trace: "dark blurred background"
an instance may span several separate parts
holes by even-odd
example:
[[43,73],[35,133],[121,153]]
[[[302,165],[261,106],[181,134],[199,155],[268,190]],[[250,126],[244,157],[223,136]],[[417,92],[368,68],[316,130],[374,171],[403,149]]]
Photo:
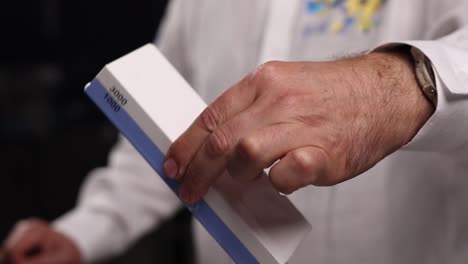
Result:
[[[87,173],[92,169],[106,164],[108,151],[116,141],[117,133],[114,128],[83,93],[83,86],[93,78],[105,64],[153,40],[161,17],[165,10],[167,0],[111,1],[90,1],[31,0],[27,1],[1,1],[0,6],[0,117],[1,164],[0,191],[0,240],[4,239],[16,221],[27,217],[38,217],[48,220],[53,220],[74,206],[80,185]],[[124,255],[108,263],[188,263],[191,258],[191,244],[189,234],[189,215],[183,211],[161,228],[150,233]]]

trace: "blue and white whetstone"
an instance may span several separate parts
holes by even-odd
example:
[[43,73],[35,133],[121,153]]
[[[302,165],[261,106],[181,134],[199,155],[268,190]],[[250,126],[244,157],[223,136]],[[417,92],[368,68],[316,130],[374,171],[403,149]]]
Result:
[[[132,144],[173,191],[177,193],[179,183],[165,176],[162,167],[164,155],[173,141],[186,130],[206,106],[204,102],[163,56],[154,45],[149,44],[107,65],[85,89],[87,94]],[[286,263],[302,240],[311,229],[310,225],[301,214],[287,198],[278,194],[265,176],[255,183],[241,185],[224,174],[201,201],[187,207],[210,234],[232,258],[237,263]]]

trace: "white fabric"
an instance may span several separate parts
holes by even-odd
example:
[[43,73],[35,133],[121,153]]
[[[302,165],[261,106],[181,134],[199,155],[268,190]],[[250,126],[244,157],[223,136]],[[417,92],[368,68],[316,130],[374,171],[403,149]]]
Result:
[[[354,29],[341,33],[322,32],[315,34],[315,25],[329,18],[306,13],[306,1],[298,1],[297,16],[292,16],[291,33],[284,38],[288,43],[288,60],[324,60],[373,48],[387,42],[404,41],[421,49],[432,61],[436,72],[439,97],[437,111],[411,142],[401,150],[388,157],[368,172],[338,186],[327,188],[307,187],[293,194],[291,198],[311,223],[314,228],[289,264],[304,263],[328,264],[333,263],[397,263],[401,264],[428,263],[468,263],[468,26],[468,5],[465,0],[386,0],[379,16],[382,20],[379,26],[366,33]],[[262,53],[266,28],[273,22],[269,20],[271,7],[269,0],[200,0],[196,1],[174,0],[171,4],[158,41],[161,49],[208,103],[232,84],[256,67]],[[87,261],[92,261],[113,255],[126,248],[144,232],[157,225],[181,205],[175,197],[124,139],[112,152],[109,166],[92,172],[83,188],[78,207],[57,221],[55,226],[77,242]],[[195,222],[194,231],[198,263],[230,263],[229,258],[200,226]],[[339,11],[333,10],[330,16]]]
[[[290,52],[289,37],[285,37],[293,34],[293,25],[294,17],[297,17],[299,10],[298,6],[300,2],[298,1],[272,0],[269,6],[269,13],[266,19],[266,26],[263,34],[262,45],[258,61],[259,65],[268,61],[277,60],[287,60],[288,56]],[[274,46],[270,44],[274,42]]]

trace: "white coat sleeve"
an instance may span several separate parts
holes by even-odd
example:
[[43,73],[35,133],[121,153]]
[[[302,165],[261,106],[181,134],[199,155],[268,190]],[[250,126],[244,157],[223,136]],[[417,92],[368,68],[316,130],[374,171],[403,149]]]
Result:
[[433,9],[439,13],[431,15],[431,26],[427,36],[428,40],[420,41],[408,41],[404,43],[420,49],[431,60],[436,77],[436,83],[438,95],[438,102],[435,113],[420,130],[414,138],[404,149],[408,150],[453,153],[468,153],[468,15],[468,4],[465,0],[461,1],[450,0],[448,1],[437,1],[437,6]]
[[[121,138],[110,154],[108,167],[96,169],[90,173],[81,189],[78,205],[72,210],[55,221],[53,226],[74,241],[80,250],[85,261],[93,263],[121,253],[142,235],[166,219],[182,205],[176,196],[136,151],[126,139]],[[183,54],[182,39],[184,23],[182,19],[186,8],[183,4],[184,0],[175,0],[170,3],[161,27],[157,43],[161,50],[183,75],[187,74]]]
[[96,169],[90,173],[82,187],[77,207],[54,222],[54,227],[65,234],[75,242],[80,250],[86,262],[95,262],[121,253],[126,249],[136,240],[150,229],[169,217],[181,204],[175,195],[130,144],[126,139],[121,138],[110,154],[109,166]]

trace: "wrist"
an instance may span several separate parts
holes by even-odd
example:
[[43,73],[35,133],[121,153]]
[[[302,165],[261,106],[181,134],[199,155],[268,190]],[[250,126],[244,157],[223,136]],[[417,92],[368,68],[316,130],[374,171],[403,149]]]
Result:
[[435,108],[422,91],[416,79],[413,59],[409,50],[396,50],[372,52],[365,56],[371,71],[375,72],[371,75],[375,75],[376,81],[375,85],[384,97],[382,103],[389,104],[393,107],[393,113],[397,115],[396,119],[398,120],[401,127],[402,133],[406,136],[402,139],[404,144],[411,140],[434,112]]

